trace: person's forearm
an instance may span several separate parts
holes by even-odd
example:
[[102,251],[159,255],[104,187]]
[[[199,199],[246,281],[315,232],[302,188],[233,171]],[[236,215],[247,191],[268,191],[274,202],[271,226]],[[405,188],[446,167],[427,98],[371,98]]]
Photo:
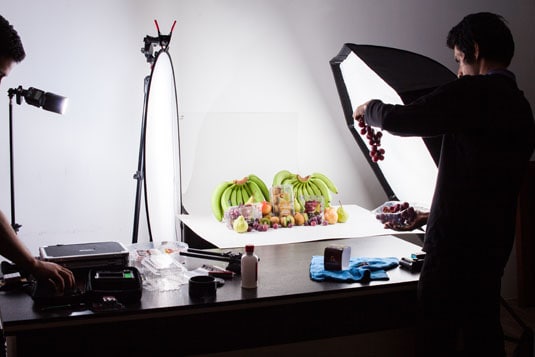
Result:
[[371,126],[381,128],[382,130],[383,124],[383,119],[385,115],[387,109],[389,105],[385,104],[379,100],[370,100],[366,105],[366,109],[364,117],[367,124]]
[[4,214],[0,210],[0,255],[8,259],[21,268],[30,272],[34,268],[36,261],[35,259],[17,236],[15,232],[12,228]]

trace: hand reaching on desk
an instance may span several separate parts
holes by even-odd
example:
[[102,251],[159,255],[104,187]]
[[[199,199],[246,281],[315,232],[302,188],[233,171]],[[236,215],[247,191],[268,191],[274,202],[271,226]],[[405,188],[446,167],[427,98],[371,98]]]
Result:
[[58,264],[50,262],[41,261],[36,259],[34,264],[30,272],[37,280],[50,282],[55,288],[57,292],[62,292],[71,289],[75,287],[75,281],[74,274],[68,269]]
[[0,210],[0,254],[10,260],[22,270],[33,275],[37,280],[46,281],[52,284],[58,292],[62,292],[66,289],[74,288],[75,283],[74,274],[66,268],[55,263],[42,261],[33,256],[19,238],[9,223],[4,214]]
[[384,223],[384,227],[388,229],[391,229],[399,231],[409,231],[420,228],[426,224],[429,216],[429,212],[424,212],[416,210],[416,216],[414,220],[412,220],[409,224],[401,225],[395,224],[391,222]]

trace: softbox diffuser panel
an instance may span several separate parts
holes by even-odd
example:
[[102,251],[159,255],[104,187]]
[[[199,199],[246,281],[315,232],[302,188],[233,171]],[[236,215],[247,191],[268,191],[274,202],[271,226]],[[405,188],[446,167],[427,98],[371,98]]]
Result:
[[426,139],[415,137],[398,137],[384,131],[380,146],[385,149],[385,160],[374,163],[369,156],[370,147],[366,138],[361,135],[357,124],[353,119],[353,113],[357,106],[371,99],[379,99],[390,104],[405,104],[456,78],[450,70],[432,59],[408,51],[385,47],[368,45],[345,44],[337,56],[330,61],[348,127],[367,159],[386,193],[388,199],[407,201],[428,207],[430,206],[436,179],[440,143],[441,137]]

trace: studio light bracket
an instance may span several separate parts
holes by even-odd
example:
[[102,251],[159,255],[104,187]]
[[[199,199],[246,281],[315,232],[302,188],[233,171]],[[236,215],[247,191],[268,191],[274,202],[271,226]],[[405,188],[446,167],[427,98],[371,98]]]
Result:
[[176,20],[174,21],[170,31],[168,35],[162,35],[158,24],[157,20],[154,20],[155,25],[157,30],[158,36],[150,36],[148,35],[144,37],[144,45],[141,49],[141,51],[145,56],[148,63],[153,64],[155,60],[157,53],[162,50],[167,52],[169,44],[171,40],[172,33],[176,24]]

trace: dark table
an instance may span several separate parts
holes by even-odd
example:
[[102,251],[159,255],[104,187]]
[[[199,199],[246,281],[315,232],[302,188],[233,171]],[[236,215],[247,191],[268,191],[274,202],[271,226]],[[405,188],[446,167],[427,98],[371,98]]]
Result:
[[11,348],[15,348],[18,356],[42,355],[46,350],[50,355],[89,356],[169,356],[199,354],[297,342],[406,327],[417,323],[416,289],[418,276],[398,267],[388,271],[389,280],[363,283],[316,282],[309,279],[309,266],[312,255],[322,255],[325,247],[330,244],[349,245],[352,250],[352,257],[404,257],[420,250],[419,246],[392,236],[380,236],[349,239],[256,247],[255,253],[260,257],[258,289],[245,290],[240,287],[240,278],[234,278],[218,289],[216,299],[212,301],[191,301],[186,284],[180,290],[161,292],[144,290],[141,301],[119,311],[95,312],[87,310],[77,311],[69,310],[41,311],[36,309],[30,296],[22,292],[4,292],[0,294],[0,310],[2,326]]

